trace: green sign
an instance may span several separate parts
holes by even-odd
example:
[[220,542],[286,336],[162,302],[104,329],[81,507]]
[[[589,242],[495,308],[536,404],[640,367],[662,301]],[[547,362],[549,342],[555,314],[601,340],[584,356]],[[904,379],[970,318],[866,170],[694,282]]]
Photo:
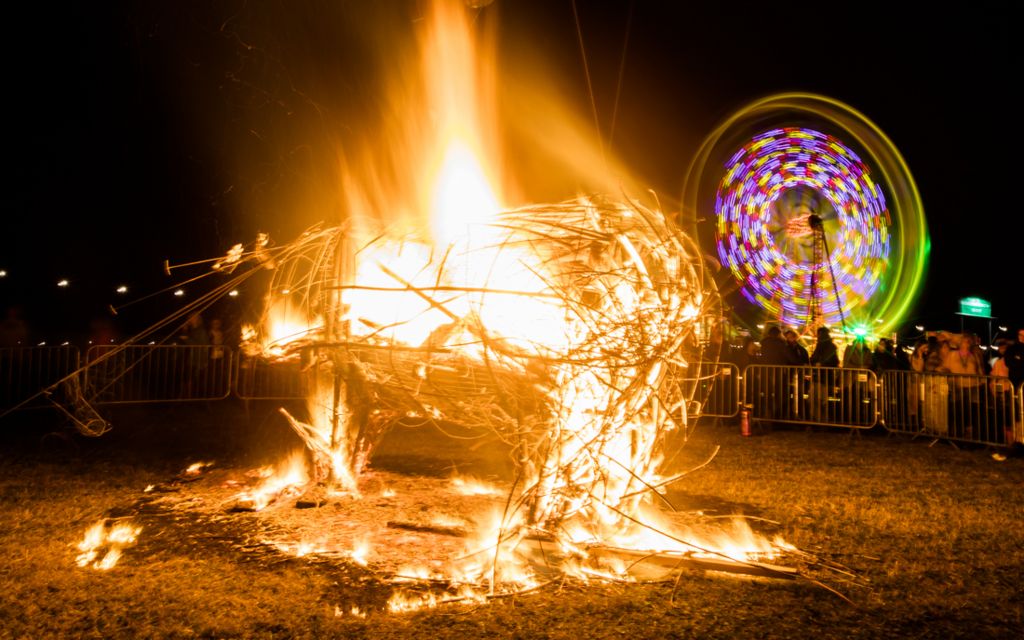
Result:
[[976,297],[968,297],[960,300],[960,315],[980,317],[991,317],[991,306],[990,302]]

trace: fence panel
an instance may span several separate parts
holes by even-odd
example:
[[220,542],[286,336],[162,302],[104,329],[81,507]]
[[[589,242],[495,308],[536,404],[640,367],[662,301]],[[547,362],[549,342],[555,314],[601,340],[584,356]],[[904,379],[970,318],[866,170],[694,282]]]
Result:
[[743,401],[750,409],[752,418],[765,421],[867,429],[877,422],[876,376],[871,370],[800,366],[748,365],[743,374]]
[[889,431],[932,436],[938,438],[989,445],[1008,446],[1018,438],[1021,427],[1020,393],[1016,393],[1007,379],[995,377],[907,371],[888,371],[882,377],[882,415],[885,426]]
[[1016,389],[1016,402],[1014,416],[1014,425],[1012,431],[1012,443],[1024,445],[1024,382]]
[[715,362],[700,362],[695,373],[697,383],[695,397],[703,402],[700,412],[701,416],[729,418],[738,414],[740,405],[740,375],[736,364]]
[[298,362],[267,362],[261,359],[239,355],[234,390],[236,397],[245,400],[285,400],[302,399],[308,396],[308,377],[302,374],[302,365]]
[[216,352],[208,346],[145,345],[103,345],[90,348],[87,353],[84,390],[86,397],[98,404],[140,403],[180,401],[206,401],[226,398],[230,392],[233,369],[231,353],[224,350]]
[[[997,446],[1024,443],[1024,392],[1000,378],[906,371],[886,371],[879,380],[871,370],[813,367],[751,365],[741,374],[734,364],[704,362],[686,376],[688,383],[696,385],[696,398],[702,401],[701,416],[735,417],[742,401],[756,420],[869,429],[880,418],[889,431]],[[220,358],[207,346],[105,345],[90,348],[86,356],[82,390],[88,399],[99,404],[218,400],[233,392],[241,399],[293,400],[308,397],[308,376],[303,375],[301,362],[273,363],[227,351]],[[83,363],[75,346],[0,348],[0,410],[12,407],[78,370]],[[25,406],[45,406],[46,400],[40,397]]]
[[[39,392],[76,371],[80,365],[80,353],[77,347],[69,345],[58,346],[0,348],[0,410],[13,408]],[[44,406],[48,403],[44,397],[38,397],[25,404],[25,408]]]

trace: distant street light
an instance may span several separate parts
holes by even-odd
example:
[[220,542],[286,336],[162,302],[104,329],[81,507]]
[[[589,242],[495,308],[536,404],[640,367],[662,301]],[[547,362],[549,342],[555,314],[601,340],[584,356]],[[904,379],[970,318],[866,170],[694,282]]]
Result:
[[70,283],[67,279],[62,279],[57,282],[57,286],[60,287],[64,288],[68,287]]
[[239,294],[238,290],[233,290],[228,293],[228,295],[231,297],[237,297]]
[[177,297],[183,297],[185,293],[183,289],[178,289],[176,290],[175,290],[173,295]]
[[7,275],[7,274],[6,270],[0,269],[0,277],[6,277]]
[[116,292],[122,294],[126,293],[128,290],[127,286],[123,285],[117,287]]
[[922,325],[915,325],[915,329],[920,332],[924,332],[925,331],[925,327]]

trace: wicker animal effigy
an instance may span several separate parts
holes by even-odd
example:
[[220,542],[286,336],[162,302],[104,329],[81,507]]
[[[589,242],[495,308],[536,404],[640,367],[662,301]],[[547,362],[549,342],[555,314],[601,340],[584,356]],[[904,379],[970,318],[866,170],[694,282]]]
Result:
[[[384,234],[360,241],[351,226],[312,229],[291,244],[266,250],[274,268],[269,309],[277,295],[312,328],[279,341],[284,353],[302,359],[311,378],[311,421],[290,420],[339,481],[356,476],[383,432],[397,420],[413,416],[490,430],[512,445],[524,479],[516,510],[531,527],[547,529],[585,510],[606,509],[627,514],[657,478],[660,448],[667,435],[685,425],[695,386],[689,367],[700,360],[708,337],[708,319],[718,317],[719,300],[695,244],[660,212],[633,202],[594,198],[502,211],[468,241],[440,250]],[[426,321],[414,343],[402,331]]]

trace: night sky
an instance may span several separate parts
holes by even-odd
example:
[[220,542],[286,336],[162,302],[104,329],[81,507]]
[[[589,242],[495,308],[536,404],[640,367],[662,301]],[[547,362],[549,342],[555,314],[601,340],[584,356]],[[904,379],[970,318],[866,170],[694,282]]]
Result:
[[[20,305],[36,338],[54,341],[83,336],[94,318],[108,316],[107,305],[134,300],[175,284],[162,265],[219,256],[235,242],[250,242],[260,230],[284,243],[318,220],[343,216],[336,197],[338,146],[371,137],[392,61],[384,51],[408,49],[418,14],[416,2],[216,3],[94,3],[21,10],[8,24],[3,45],[6,64],[7,188],[0,256],[3,307]],[[989,299],[1000,324],[1024,324],[1024,304],[1019,293],[1021,228],[1014,191],[1020,115],[1010,94],[1019,81],[1019,50],[1011,47],[1010,20],[1003,12],[974,2],[953,12],[895,14],[892,3],[843,4],[844,10],[821,14],[822,3],[691,8],[675,2],[580,2],[576,3],[603,142],[669,208],[680,201],[685,172],[702,139],[724,118],[753,99],[784,91],[809,91],[844,101],[874,121],[900,149],[922,194],[931,238],[931,258],[924,290],[910,324],[957,328],[957,300],[970,295]],[[497,0],[482,10],[499,27],[499,72],[523,78],[524,63],[543,65],[543,75],[581,122],[594,123],[571,0]],[[183,303],[166,292],[124,309],[114,321],[124,334],[154,321]],[[568,180],[561,195],[546,184],[535,192],[568,200],[578,188]],[[120,283],[131,287],[126,297],[113,293]],[[55,285],[62,277],[72,282],[65,290]]]

